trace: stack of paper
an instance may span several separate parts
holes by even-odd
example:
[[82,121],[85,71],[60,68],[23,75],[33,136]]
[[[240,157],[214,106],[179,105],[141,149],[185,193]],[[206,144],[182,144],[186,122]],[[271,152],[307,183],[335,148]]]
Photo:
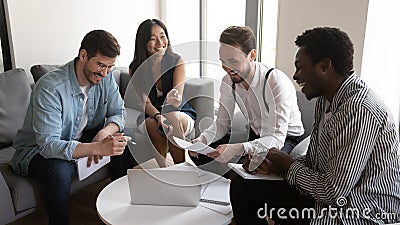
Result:
[[[201,199],[212,200],[210,201],[215,203],[211,203],[200,201],[199,205],[210,209],[223,214],[228,214],[232,211],[232,207],[230,203],[229,190],[230,186],[230,182],[229,180],[224,178],[220,178],[220,179],[214,181],[207,184],[207,186],[205,190],[201,196]],[[228,203],[226,204],[218,204],[218,202],[223,203]]]

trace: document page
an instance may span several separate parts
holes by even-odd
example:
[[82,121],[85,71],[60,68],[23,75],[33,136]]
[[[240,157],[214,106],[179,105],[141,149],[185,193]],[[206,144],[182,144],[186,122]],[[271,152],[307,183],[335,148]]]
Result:
[[104,156],[96,165],[93,161],[90,167],[87,167],[87,161],[88,157],[80,158],[76,161],[76,165],[78,174],[79,181],[81,181],[83,180],[110,162],[110,156]]
[[173,138],[176,143],[180,148],[185,149],[202,154],[206,155],[208,153],[215,151],[215,149],[210,147],[207,145],[203,143],[199,142],[193,143],[186,141],[174,136]]
[[224,178],[220,178],[220,179],[215,180],[212,182],[208,183],[206,188],[202,195],[201,194],[201,199],[199,205],[213,210],[215,211],[226,215],[232,211],[232,207],[230,203],[229,191],[230,185],[230,181]]
[[247,172],[243,169],[242,164],[230,163],[229,162],[228,167],[232,168],[235,172],[241,176],[246,179],[250,179],[269,180],[284,180],[283,177],[280,176],[276,174],[272,174],[264,175],[258,174],[254,175]]

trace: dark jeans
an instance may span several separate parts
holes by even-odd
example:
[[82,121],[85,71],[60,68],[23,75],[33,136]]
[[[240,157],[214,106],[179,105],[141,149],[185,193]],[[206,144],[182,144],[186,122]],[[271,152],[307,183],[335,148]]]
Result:
[[[292,224],[309,224],[311,218],[309,218],[307,213],[304,214],[306,218],[302,218],[302,209],[314,209],[315,200],[310,196],[304,196],[293,186],[289,185],[286,181],[272,181],[243,179],[241,176],[237,175],[231,180],[230,189],[230,196],[235,222],[236,225],[245,225],[249,224],[256,225],[265,225],[267,224],[265,216],[268,216],[277,223],[281,225]],[[299,212],[299,218],[292,218],[292,216],[296,217],[296,212]]]
[[[67,209],[68,202],[72,177],[75,171],[75,162],[53,158],[47,159],[38,154],[36,154],[32,159],[29,165],[28,171],[30,176],[38,180],[41,184],[43,192],[43,196],[49,219],[49,225],[63,225],[69,224]],[[110,157],[112,158],[108,166],[110,176],[112,180],[114,180],[122,176],[126,175],[128,169],[137,164],[133,158],[128,148],[126,148],[123,155]],[[92,140],[99,130],[85,130],[80,141],[84,143],[88,143]]]
[[[194,157],[190,156],[191,160],[200,168],[223,176],[226,178],[230,179],[234,174],[227,165],[228,164],[221,163],[205,155],[199,154],[198,157]],[[281,150],[289,154],[295,146],[303,140],[302,136],[297,137],[291,136],[287,136],[283,147]],[[231,134],[227,133],[223,138],[217,141],[210,144],[209,147],[215,148],[222,144],[230,143],[230,138]],[[261,137],[255,133],[251,128],[247,140],[250,142]],[[234,157],[230,162],[238,163],[242,163],[244,161],[244,157]]]

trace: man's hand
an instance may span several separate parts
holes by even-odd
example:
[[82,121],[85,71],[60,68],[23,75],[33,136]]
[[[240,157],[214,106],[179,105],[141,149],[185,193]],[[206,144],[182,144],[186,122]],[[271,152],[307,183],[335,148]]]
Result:
[[103,156],[97,155],[90,155],[89,157],[88,155],[87,166],[87,168],[88,166],[89,168],[94,160],[95,165],[96,164],[101,160],[102,160]]
[[[206,141],[204,137],[203,136],[199,136],[199,137],[194,139],[191,141],[193,144],[197,142],[202,142],[200,143],[206,144]],[[198,157],[199,153],[191,151],[189,151],[189,155],[196,158]]]
[[[254,175],[255,174],[263,174],[265,175],[273,173],[279,174],[281,173],[281,169],[274,163],[267,159],[255,159],[257,156],[247,154],[245,158],[245,161],[242,166],[246,172],[247,172]],[[255,162],[260,165],[255,169],[252,171],[251,172],[249,168],[250,162],[253,160],[263,160],[260,162]]]
[[131,137],[127,136],[126,135],[125,137],[123,133],[117,133],[108,136],[102,140],[99,144],[100,145],[98,150],[102,153],[98,155],[109,156],[119,155],[123,154],[124,149],[127,144],[127,141],[131,141]]
[[[269,173],[282,174],[287,173],[287,172],[292,164],[295,160],[292,158],[286,153],[275,148],[270,148],[266,158],[257,158],[257,156],[253,155],[247,155],[244,163],[243,164],[243,168],[244,168],[246,172],[248,172],[252,174],[271,174]],[[251,171],[250,171],[249,167],[250,163],[253,159],[253,163],[259,164],[259,165],[255,170]],[[262,162],[255,162],[258,160],[262,160]]]
[[227,144],[219,145],[216,149],[216,151],[209,153],[206,155],[220,162],[225,163],[226,163],[231,160],[234,156],[239,155],[240,155],[244,152],[244,148],[242,144],[240,143],[236,143],[238,144]]

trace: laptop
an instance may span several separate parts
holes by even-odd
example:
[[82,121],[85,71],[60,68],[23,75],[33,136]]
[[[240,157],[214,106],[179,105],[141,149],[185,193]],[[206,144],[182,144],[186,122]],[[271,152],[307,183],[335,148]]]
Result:
[[176,206],[185,206],[196,207],[199,203],[201,190],[201,186],[198,179],[198,173],[194,171],[170,170],[157,168],[158,169],[128,169],[128,178],[131,200],[131,204],[144,205],[153,205]]

